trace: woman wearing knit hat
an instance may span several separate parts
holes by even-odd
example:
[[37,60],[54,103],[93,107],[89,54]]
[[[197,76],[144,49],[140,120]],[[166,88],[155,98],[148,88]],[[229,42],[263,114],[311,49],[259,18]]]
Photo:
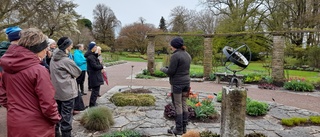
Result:
[[87,69],[89,76],[88,81],[89,79],[89,85],[92,89],[90,97],[90,100],[89,107],[93,107],[96,106],[96,101],[100,91],[100,86],[103,85],[104,82],[103,77],[101,71],[103,69],[103,65],[100,62],[98,58],[99,54],[101,54],[101,52],[99,53],[95,53],[95,52],[97,49],[95,42],[91,42],[88,46],[88,50],[85,54],[85,56],[87,60]]
[[51,60],[50,67],[50,71],[51,79],[56,91],[55,98],[58,104],[58,108],[59,112],[62,117],[61,121],[56,125],[56,135],[60,134],[60,130],[63,137],[70,137],[72,128],[72,120],[74,104],[74,100],[78,95],[77,85],[76,78],[80,76],[81,72],[80,68],[76,65],[74,61],[69,58],[68,55],[70,52],[73,45],[72,40],[67,37],[62,37],[57,41],[58,48],[57,52],[55,52]]
[[36,137],[37,136],[54,136],[54,129],[55,123],[58,123],[61,118],[57,109],[57,104],[54,98],[55,90],[50,80],[50,77],[47,69],[40,65],[41,60],[46,56],[47,44],[47,36],[43,34],[40,30],[33,28],[32,28],[21,31],[21,37],[17,45],[11,45],[5,54],[0,60],[0,64],[3,68],[4,72],[2,79],[3,84],[0,88],[0,104],[7,108],[7,119],[8,135],[9,137],[24,136]]
[[189,74],[191,61],[191,56],[186,52],[186,48],[184,45],[183,39],[179,37],[176,37],[170,42],[171,48],[173,51],[173,53],[170,59],[170,63],[169,67],[164,67],[160,69],[160,70],[168,75],[170,79],[169,79],[171,87],[172,102],[174,105],[176,113],[175,122],[176,126],[168,130],[168,133],[179,135],[186,133],[186,127],[188,123],[188,110],[186,102],[187,99],[189,94],[188,93],[190,89],[190,78]]

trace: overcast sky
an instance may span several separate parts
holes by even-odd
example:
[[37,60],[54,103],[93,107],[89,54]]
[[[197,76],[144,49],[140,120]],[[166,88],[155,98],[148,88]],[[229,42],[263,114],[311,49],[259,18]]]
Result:
[[191,10],[195,10],[199,11],[199,10],[203,9],[203,6],[199,5],[199,0],[73,0],[76,4],[80,5],[76,9],[77,13],[90,20],[93,21],[93,10],[97,4],[102,3],[111,8],[118,20],[120,20],[123,26],[139,21],[139,18],[142,17],[144,18],[146,23],[150,23],[155,25],[155,27],[158,27],[162,15],[164,17],[167,24],[169,19],[169,15],[172,9],[178,6],[183,6]]

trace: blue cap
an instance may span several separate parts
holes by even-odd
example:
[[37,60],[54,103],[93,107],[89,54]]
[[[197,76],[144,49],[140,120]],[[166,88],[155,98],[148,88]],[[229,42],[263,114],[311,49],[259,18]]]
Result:
[[89,46],[88,44],[88,49],[91,50],[95,45],[96,47],[96,43],[94,42],[90,42]]
[[14,27],[8,27],[5,32],[7,35],[10,42],[13,41],[21,39],[20,38],[20,32],[22,29],[16,26],[12,26]]

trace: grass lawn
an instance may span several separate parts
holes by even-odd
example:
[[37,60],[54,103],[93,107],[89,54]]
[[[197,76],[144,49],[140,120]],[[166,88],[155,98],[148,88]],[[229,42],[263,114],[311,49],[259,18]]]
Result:
[[[319,72],[304,71],[294,70],[285,70],[285,76],[286,78],[290,77],[291,78],[295,77],[302,78],[306,79],[306,80],[315,82],[320,81],[320,76]],[[252,73],[257,73],[265,75],[271,75],[268,73],[271,73],[271,68],[269,68],[269,69],[262,66],[265,64],[258,62],[251,62],[246,69],[243,70],[239,72],[236,73],[244,75]],[[139,62],[146,62],[148,61],[142,58],[138,58],[128,57],[124,55],[118,55],[114,54],[112,55],[108,53],[103,53],[104,58],[107,60],[110,60],[106,58],[117,58],[113,60],[121,60]],[[201,65],[191,65],[191,73],[203,73],[203,66]],[[213,71],[216,72],[221,72],[234,73],[229,70],[227,70],[224,66],[221,66],[217,67],[213,67]],[[160,69],[161,66],[162,68],[162,59],[157,59],[155,60],[156,64],[156,69]],[[229,68],[238,68],[234,65]]]

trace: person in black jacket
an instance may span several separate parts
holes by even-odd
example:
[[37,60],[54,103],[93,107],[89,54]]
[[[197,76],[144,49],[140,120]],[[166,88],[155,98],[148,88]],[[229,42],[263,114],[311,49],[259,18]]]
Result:
[[96,101],[100,91],[100,85],[103,85],[104,83],[102,72],[103,66],[98,58],[98,57],[101,53],[101,51],[97,53],[94,52],[98,49],[95,42],[91,42],[88,47],[88,51],[84,55],[87,61],[87,70],[89,75],[88,78],[89,85],[92,89],[89,103],[89,107],[93,107],[96,106]]
[[188,123],[188,108],[186,102],[190,88],[190,78],[189,74],[191,61],[191,56],[186,52],[186,48],[184,45],[183,39],[179,37],[176,37],[170,42],[171,48],[173,51],[173,53],[170,59],[170,63],[168,67],[162,67],[160,70],[168,75],[171,87],[171,95],[174,106],[175,107],[176,115],[175,119],[176,127],[172,127],[168,131],[168,133],[179,135],[186,133],[186,127]]

